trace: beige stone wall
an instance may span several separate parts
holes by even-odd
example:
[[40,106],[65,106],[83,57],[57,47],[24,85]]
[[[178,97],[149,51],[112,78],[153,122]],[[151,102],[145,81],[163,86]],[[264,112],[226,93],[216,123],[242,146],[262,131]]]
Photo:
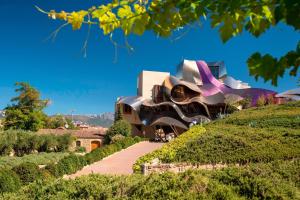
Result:
[[84,147],[85,148],[87,153],[90,152],[91,152],[91,145],[92,141],[99,141],[101,145],[100,144],[100,148],[103,144],[103,140],[101,139],[89,139],[79,138],[77,139],[73,142],[71,146],[71,150],[74,151],[76,148],[76,141],[80,141],[81,143],[81,147]]
[[170,73],[166,72],[147,71],[142,71],[138,78],[138,95],[148,99],[152,99],[152,90],[154,85],[162,85],[165,79],[169,76],[170,76]]
[[[190,169],[212,170],[221,169],[228,167],[228,165],[224,164],[217,164],[211,165],[213,164],[199,165],[193,165],[185,163],[166,164],[160,163],[149,164],[145,163],[142,167],[142,172],[145,176],[146,175],[153,173],[160,173],[169,172],[178,173],[186,171]],[[237,164],[236,164],[235,166],[241,166]]]

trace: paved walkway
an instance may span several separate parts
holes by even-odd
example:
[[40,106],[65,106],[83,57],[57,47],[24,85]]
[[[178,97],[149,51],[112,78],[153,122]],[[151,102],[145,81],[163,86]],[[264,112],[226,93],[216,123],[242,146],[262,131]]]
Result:
[[94,163],[90,165],[86,166],[81,170],[72,175],[67,176],[66,178],[71,178],[71,179],[79,176],[86,175],[94,173],[95,174],[106,174],[121,175],[132,174],[133,172],[132,167],[136,160],[140,157],[148,153],[160,148],[164,144],[162,143],[155,143],[147,141],[143,141],[127,148],[119,152],[117,152],[112,155],[107,157],[100,161]]

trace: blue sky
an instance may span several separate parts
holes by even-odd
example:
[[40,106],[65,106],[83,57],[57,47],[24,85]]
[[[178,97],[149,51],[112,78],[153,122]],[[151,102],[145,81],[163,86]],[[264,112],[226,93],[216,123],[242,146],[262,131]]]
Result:
[[[35,10],[34,4],[46,9],[63,9],[67,11],[91,6],[96,1],[90,0],[0,0],[0,109],[4,108],[14,95],[14,82],[27,81],[40,91],[43,98],[51,99],[52,104],[46,109],[47,114],[62,113],[70,113],[73,109],[77,114],[99,113],[113,111],[115,99],[119,96],[135,95],[137,76],[142,70],[150,70],[169,71],[174,74],[178,63],[183,59],[200,59],[208,61],[216,61],[223,60],[226,64],[228,73],[234,77],[248,83],[253,87],[260,87],[280,92],[297,87],[297,79],[289,76],[279,79],[279,87],[274,87],[262,80],[256,81],[249,74],[246,64],[247,58],[256,51],[263,53],[270,53],[276,56],[282,55],[289,50],[294,49],[299,39],[299,34],[283,24],[269,30],[258,39],[245,32],[240,36],[232,39],[225,44],[222,43],[217,31],[211,29],[208,22],[204,22],[202,28],[191,29],[185,36],[175,42],[170,39],[158,38],[150,31],[141,37],[131,36],[127,39],[134,48],[134,52],[130,53],[125,49],[119,47],[116,64],[114,60],[114,48],[109,39],[103,36],[97,27],[93,27],[91,34],[86,59],[81,51],[87,32],[86,27],[79,31],[73,32],[70,27],[63,29],[58,35],[55,42],[45,40],[62,22],[50,20],[44,15]],[[120,44],[124,44],[124,38],[117,32],[113,38]]]

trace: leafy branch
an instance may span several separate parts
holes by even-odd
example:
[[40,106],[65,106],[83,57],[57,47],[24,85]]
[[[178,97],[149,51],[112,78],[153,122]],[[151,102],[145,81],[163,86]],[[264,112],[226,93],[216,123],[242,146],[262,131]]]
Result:
[[[48,12],[36,7],[39,11],[47,15],[52,19],[57,19],[65,21],[72,26],[73,30],[77,30],[81,28],[82,24],[97,25],[102,30],[104,35],[110,35],[117,29],[121,29],[126,37],[130,34],[143,35],[146,30],[150,30],[162,37],[170,37],[174,31],[201,21],[209,19],[212,28],[218,28],[222,40],[225,44],[230,38],[240,35],[245,30],[254,36],[258,37],[271,27],[277,25],[280,21],[292,27],[298,32],[300,28],[300,5],[298,0],[267,0],[255,1],[251,0],[235,1],[201,0],[133,0],[113,0],[111,3],[94,6],[89,9],[70,12],[61,11],[59,12],[52,10]],[[251,56],[248,60],[248,66],[250,70],[250,74],[257,78],[262,77],[266,81],[271,80],[273,85],[277,85],[277,77],[282,76],[285,70],[292,68],[290,72],[290,76],[296,76],[299,65],[299,53],[291,51],[278,60],[270,55],[262,56],[258,53]],[[185,31],[182,35],[178,37],[179,39],[189,31]]]

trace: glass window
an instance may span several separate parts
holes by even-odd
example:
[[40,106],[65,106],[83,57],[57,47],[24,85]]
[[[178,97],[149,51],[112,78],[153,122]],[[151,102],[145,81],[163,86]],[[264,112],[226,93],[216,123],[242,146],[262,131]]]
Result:
[[219,66],[209,66],[210,69],[212,74],[213,74],[214,77],[218,79],[219,77]]

